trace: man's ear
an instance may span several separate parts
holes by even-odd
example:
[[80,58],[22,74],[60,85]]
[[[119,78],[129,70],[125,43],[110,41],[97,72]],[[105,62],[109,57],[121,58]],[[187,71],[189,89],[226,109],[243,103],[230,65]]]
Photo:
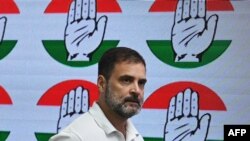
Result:
[[98,77],[97,84],[98,88],[101,93],[103,93],[106,88],[106,82],[107,82],[104,76],[103,75],[99,75]]

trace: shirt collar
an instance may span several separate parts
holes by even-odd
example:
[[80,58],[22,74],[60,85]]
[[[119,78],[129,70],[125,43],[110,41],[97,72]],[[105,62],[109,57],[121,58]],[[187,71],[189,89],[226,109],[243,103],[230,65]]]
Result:
[[99,126],[104,130],[106,134],[109,134],[115,131],[118,131],[115,128],[106,117],[103,112],[99,106],[96,102],[94,102],[92,108],[90,108],[89,112],[97,123],[98,125]]
[[[117,132],[118,131],[110,122],[106,117],[103,112],[99,106],[95,101],[92,107],[93,108],[90,108],[89,112],[95,120],[100,127],[104,130],[106,134],[110,134],[114,132]],[[127,140],[128,140],[138,137],[139,135],[138,131],[136,130],[132,122],[128,119],[127,124]]]
[[139,136],[140,135],[134,126],[132,122],[128,119],[127,124],[127,131],[126,135],[127,139],[125,140],[131,140]]

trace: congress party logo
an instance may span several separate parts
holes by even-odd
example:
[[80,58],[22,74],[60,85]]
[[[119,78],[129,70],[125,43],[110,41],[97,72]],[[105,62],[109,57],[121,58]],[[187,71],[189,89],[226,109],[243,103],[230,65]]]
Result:
[[18,8],[14,1],[12,0],[0,0],[0,60],[7,56],[11,51],[14,47],[16,45],[17,41],[13,40],[8,40],[4,39],[4,35],[6,30],[7,24],[7,18],[6,16],[2,16],[2,14],[18,14],[20,13]]
[[233,7],[230,1],[226,0],[216,0],[212,1],[206,0],[198,1],[200,0],[175,0],[171,1],[165,0],[156,0],[150,8],[149,12],[175,12],[171,32],[171,40],[148,40],[147,43],[149,47],[152,52],[158,59],[167,64],[175,67],[182,68],[193,68],[200,67],[212,62],[225,52],[225,51],[229,46],[231,42],[230,40],[216,40],[215,36],[216,34],[219,17],[217,14],[213,14],[210,16],[207,15],[208,11],[233,11]]
[[[176,82],[163,86],[155,91],[147,98],[142,108],[149,109],[168,109],[167,111],[166,122],[164,123],[163,140],[167,141],[170,140],[206,140],[208,135],[212,114],[208,113],[201,114],[200,110],[207,111],[226,111],[226,107],[221,99],[214,91],[203,85],[194,82],[184,81]],[[148,140],[154,140],[154,138],[148,138]]]
[[[13,104],[11,99],[6,90],[0,85],[0,108],[2,104],[3,105],[11,105]],[[0,141],[5,141],[8,137],[10,133],[10,131],[1,131],[0,129]]]
[[51,125],[56,127],[56,131],[53,133],[46,133],[36,132],[35,135],[38,141],[48,141],[51,136],[58,132],[63,128],[65,127],[72,121],[80,115],[88,111],[90,106],[92,106],[93,102],[98,98],[98,89],[96,85],[88,81],[82,80],[68,80],[57,84],[52,87],[46,91],[40,99],[37,104],[39,106],[55,106],[60,107],[57,124],[56,122],[55,125]]
[[63,1],[57,0],[53,0],[46,9],[45,12],[46,14],[55,13],[63,13],[67,12],[67,19],[64,34],[64,40],[46,40],[42,41],[45,48],[52,58],[63,64],[74,67],[83,67],[95,64],[99,61],[99,57],[106,51],[111,48],[116,47],[119,41],[115,40],[104,40],[108,18],[105,14],[97,18],[97,12],[119,12],[121,11],[116,1],[112,0],[108,1],[94,0],[87,1],[77,0],[67,0]]

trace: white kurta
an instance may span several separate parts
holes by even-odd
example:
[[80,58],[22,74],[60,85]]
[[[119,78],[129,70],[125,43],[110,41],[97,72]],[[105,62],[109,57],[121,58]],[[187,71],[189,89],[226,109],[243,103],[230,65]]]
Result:
[[142,137],[135,128],[131,121],[129,120],[128,119],[127,127],[126,140],[124,137],[122,133],[116,129],[114,127],[106,117],[97,103],[94,103],[93,105],[88,112],[82,115],[74,121],[68,126],[59,133],[51,137],[49,141],[143,141]]

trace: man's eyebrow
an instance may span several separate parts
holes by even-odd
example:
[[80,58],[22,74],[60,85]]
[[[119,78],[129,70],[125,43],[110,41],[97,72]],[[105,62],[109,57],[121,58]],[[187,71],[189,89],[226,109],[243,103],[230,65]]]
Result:
[[134,77],[130,75],[124,75],[120,76],[121,79],[125,78],[134,79]]
[[[135,77],[130,75],[123,75],[119,77],[121,78],[119,79],[125,79],[123,78],[130,79],[135,79]],[[147,79],[145,78],[140,78],[139,81],[145,83],[147,82]]]
[[143,78],[138,81],[145,83],[147,82],[147,79],[145,78]]

